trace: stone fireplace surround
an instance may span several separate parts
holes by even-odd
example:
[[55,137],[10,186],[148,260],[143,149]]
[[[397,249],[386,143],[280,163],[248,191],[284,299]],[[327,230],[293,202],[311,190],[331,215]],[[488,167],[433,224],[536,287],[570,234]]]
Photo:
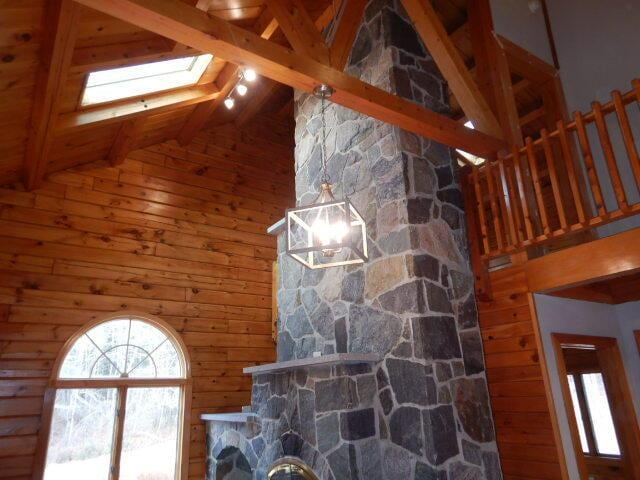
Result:
[[[219,458],[232,447],[244,455],[255,479],[265,479],[268,466],[285,455],[300,458],[322,480],[463,480],[499,480],[501,475],[488,396],[468,252],[461,193],[456,180],[454,157],[448,148],[333,104],[327,110],[329,171],[337,196],[349,195],[366,220],[371,254],[365,265],[310,271],[286,256],[282,232],[278,237],[280,280],[278,288],[279,319],[278,362],[312,358],[314,353],[374,353],[380,361],[293,368],[280,372],[254,373],[251,410],[233,417],[208,416],[208,479],[216,479]],[[444,81],[397,0],[371,0],[351,52],[348,73],[439,112],[448,113]],[[298,204],[308,203],[317,195],[320,172],[320,104],[316,98],[296,91],[296,193]]]

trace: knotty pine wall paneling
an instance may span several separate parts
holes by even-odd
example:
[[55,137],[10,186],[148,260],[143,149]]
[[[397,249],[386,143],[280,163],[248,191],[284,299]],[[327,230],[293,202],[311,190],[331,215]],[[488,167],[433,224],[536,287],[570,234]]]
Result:
[[44,390],[50,376],[52,364],[65,341],[85,323],[108,312],[134,310],[160,316],[178,331],[188,348],[193,376],[189,478],[201,480],[205,471],[205,430],[199,418],[202,412],[236,411],[250,402],[251,379],[242,374],[242,367],[275,359],[275,349],[271,334],[271,265],[276,256],[275,238],[264,233],[268,226],[281,218],[285,208],[293,205],[293,147],[284,135],[268,137],[223,128],[201,134],[187,149],[170,142],[132,152],[121,166],[91,165],[52,174],[42,189],[31,192],[0,188],[0,478],[31,479],[33,458],[40,424]]
[[528,291],[523,266],[514,266],[489,273],[493,298],[490,302],[479,302],[479,320],[484,349],[486,368],[497,439],[502,467],[505,480],[559,480],[563,478],[561,464],[564,460],[559,457],[552,422],[556,420],[552,417],[545,388],[543,367],[536,339],[536,324],[533,318],[532,296]]

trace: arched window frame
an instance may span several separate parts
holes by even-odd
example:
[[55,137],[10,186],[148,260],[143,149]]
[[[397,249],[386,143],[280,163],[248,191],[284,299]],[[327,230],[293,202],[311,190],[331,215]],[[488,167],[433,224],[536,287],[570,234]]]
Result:
[[[152,315],[135,311],[121,311],[97,318],[85,324],[65,342],[54,363],[51,376],[44,397],[42,420],[36,451],[33,480],[42,479],[44,475],[53,412],[57,390],[65,388],[117,388],[118,396],[116,425],[115,427],[112,465],[119,465],[123,436],[125,415],[118,414],[126,410],[127,388],[132,387],[162,387],[167,386],[180,388],[182,396],[180,417],[182,421],[178,427],[178,441],[176,460],[176,470],[178,480],[188,479],[190,418],[192,391],[192,379],[188,351],[184,342],[178,333],[165,321]],[[60,378],[60,371],[69,351],[82,336],[93,328],[103,323],[124,318],[139,320],[158,328],[173,344],[182,364],[184,376],[176,378],[106,378],[72,379]],[[119,472],[111,472],[108,480],[118,480]]]

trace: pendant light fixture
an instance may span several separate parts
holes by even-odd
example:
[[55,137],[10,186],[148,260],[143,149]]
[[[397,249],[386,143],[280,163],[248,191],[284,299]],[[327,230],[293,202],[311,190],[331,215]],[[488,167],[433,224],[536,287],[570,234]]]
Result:
[[314,95],[321,100],[322,140],[321,149],[322,175],[320,181],[320,192],[317,198],[309,205],[288,209],[286,213],[287,229],[287,254],[309,268],[316,269],[364,263],[368,258],[366,226],[363,218],[348,198],[337,200],[333,195],[331,182],[327,170],[326,139],[326,124],[325,120],[326,100],[333,94],[333,89],[327,85],[320,85],[314,91]]

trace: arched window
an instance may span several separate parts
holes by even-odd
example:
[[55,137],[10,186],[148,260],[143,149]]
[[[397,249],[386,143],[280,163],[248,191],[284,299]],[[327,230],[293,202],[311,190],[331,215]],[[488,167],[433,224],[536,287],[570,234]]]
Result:
[[47,446],[44,464],[44,480],[87,479],[96,480],[175,480],[181,477],[182,444],[189,425],[184,426],[186,388],[188,384],[188,363],[181,342],[168,326],[156,319],[132,315],[119,315],[89,326],[68,342],[56,366],[51,384]]

